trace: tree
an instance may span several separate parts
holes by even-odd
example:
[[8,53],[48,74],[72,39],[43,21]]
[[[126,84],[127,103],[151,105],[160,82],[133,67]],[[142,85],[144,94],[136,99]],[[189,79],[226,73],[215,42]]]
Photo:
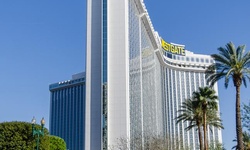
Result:
[[206,74],[207,80],[211,85],[211,86],[219,80],[223,78],[225,78],[224,84],[226,89],[228,86],[229,80],[233,79],[232,80],[236,90],[236,130],[237,140],[238,144],[237,145],[239,150],[243,150],[243,144],[242,129],[241,120],[240,99],[240,88],[242,84],[243,83],[246,87],[246,79],[249,78],[250,69],[249,71],[250,61],[250,52],[245,53],[245,45],[239,46],[236,49],[232,42],[228,42],[230,43],[226,44],[226,48],[220,47],[218,48],[219,54],[214,54],[210,55],[214,58],[215,62],[215,63],[211,64],[206,71]]
[[[33,150],[33,147],[34,149],[36,145],[36,141],[35,137],[32,136],[32,125],[31,123],[23,122],[19,122],[16,121],[12,122],[8,122],[0,123],[0,149],[3,150]],[[40,150],[48,150],[49,148],[49,139],[46,135],[49,133],[47,129],[44,129],[45,136],[41,137],[40,138],[40,144],[39,146]],[[35,125],[35,128],[42,128],[38,125]]]
[[246,132],[243,132],[243,141],[245,150],[250,150],[250,134]]
[[[242,115],[242,119],[243,127],[245,127],[248,131],[249,132],[245,132],[247,131],[243,132],[243,141],[244,149],[246,150],[250,150],[250,133],[249,135],[250,129],[250,102],[248,105],[244,104],[243,103]],[[232,149],[236,149],[237,147],[237,145],[232,148]],[[237,142],[237,139],[232,140],[235,142]]]
[[215,142],[217,143],[211,143],[209,149],[210,150],[226,150],[221,143]]
[[189,125],[184,129],[188,131],[189,130],[196,127],[198,128],[198,136],[199,138],[200,150],[204,149],[203,148],[202,132],[201,128],[202,124],[202,112],[201,108],[198,104],[197,102],[196,102],[192,99],[188,99],[182,103],[181,108],[178,112],[181,114],[175,119],[177,119],[176,123],[184,122],[189,121]]
[[[250,150],[250,134],[246,132],[243,132],[243,140],[244,150]],[[234,149],[238,150],[237,147],[237,145],[231,148]],[[235,139],[232,141],[237,142],[237,140]]]
[[55,136],[50,135],[49,137],[50,143],[50,150],[66,150],[66,144],[64,140],[62,138]]
[[242,116],[243,127],[245,127],[248,131],[249,133],[250,131],[250,102],[248,105],[244,104],[243,103]]
[[[207,133],[207,127],[209,124],[209,127],[223,128],[221,121],[221,120],[218,115],[218,105],[216,100],[219,98],[215,95],[215,91],[207,87],[203,88],[199,88],[199,91],[197,91],[193,92],[192,97],[183,102],[179,111],[180,115],[176,118],[177,120],[176,124],[177,123],[189,121],[189,125],[185,128],[185,130],[189,130],[197,127],[200,146],[200,149],[203,150],[203,147],[204,147],[204,149],[208,149],[207,138],[206,139]],[[205,137],[204,138],[204,146],[203,146],[203,141],[202,137]],[[203,133],[204,135],[202,136],[202,128],[200,127],[203,127]]]
[[218,111],[210,110],[207,112],[207,125],[209,125],[211,131],[211,127],[215,127],[220,129],[224,129],[223,124],[222,126],[222,121],[218,115]]
[[244,147],[246,150],[250,150],[250,134],[246,132],[243,132],[243,139]]
[[[199,87],[199,90],[194,92],[193,93],[193,98],[196,103],[197,103],[198,107],[200,107],[202,111],[202,120],[204,139],[204,149],[207,150],[208,150],[207,130],[207,114],[212,111],[212,112],[215,111],[217,112],[218,108],[218,102],[217,104],[218,96],[215,95],[215,91],[212,89],[208,87]],[[212,117],[214,116],[209,116]],[[212,119],[211,117],[210,119]]]

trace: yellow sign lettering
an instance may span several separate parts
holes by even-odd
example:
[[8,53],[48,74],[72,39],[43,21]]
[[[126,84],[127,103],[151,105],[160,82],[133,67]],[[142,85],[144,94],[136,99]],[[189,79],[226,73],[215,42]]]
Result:
[[172,53],[172,54],[181,55],[185,56],[185,50],[183,46],[179,46],[171,44],[167,42],[162,39],[161,40],[162,48],[166,51]]

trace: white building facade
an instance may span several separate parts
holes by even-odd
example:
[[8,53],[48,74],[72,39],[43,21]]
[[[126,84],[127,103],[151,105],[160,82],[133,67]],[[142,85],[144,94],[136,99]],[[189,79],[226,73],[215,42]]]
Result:
[[[172,140],[170,144],[179,141],[180,147],[188,147],[194,150],[198,148],[198,139],[196,130],[192,130],[188,132],[183,130],[188,125],[184,123],[176,124],[174,119],[177,117],[180,106],[183,101],[191,96],[192,92],[196,90],[200,87],[206,86],[205,76],[204,72],[207,66],[214,61],[208,55],[197,55],[183,49],[184,45],[178,45],[164,42],[153,28],[151,21],[142,0],[103,0],[97,1],[91,0],[87,0],[87,26],[86,81],[85,142],[85,150],[92,150],[106,149],[117,144],[118,140],[122,138],[128,141],[127,146],[131,149],[136,149],[138,138],[143,148],[149,136],[166,137]],[[221,131],[217,129],[214,129],[209,135],[209,141],[222,142]],[[217,91],[217,85],[213,88]]]

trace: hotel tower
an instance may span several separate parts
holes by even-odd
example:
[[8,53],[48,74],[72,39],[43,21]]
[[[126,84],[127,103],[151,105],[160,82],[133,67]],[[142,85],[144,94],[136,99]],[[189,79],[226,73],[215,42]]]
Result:
[[65,143],[66,141],[67,150],[84,150],[84,138],[85,132],[84,134],[85,120],[84,116],[85,110],[85,94],[84,96],[85,90],[85,73],[79,73],[72,75],[72,79],[51,84],[50,84],[49,88],[50,92],[50,134],[58,136],[64,139]]
[[[85,150],[97,150],[108,149],[118,143],[120,138],[127,141],[126,146],[132,150],[136,150],[138,140],[143,150],[150,136],[168,138],[170,150],[177,144],[181,147],[188,147],[191,149],[199,149],[197,131],[195,129],[188,131],[184,130],[188,123],[183,123],[177,124],[175,119],[178,115],[181,103],[191,96],[193,91],[197,90],[200,87],[206,86],[205,74],[205,70],[213,61],[211,57],[206,55],[195,54],[185,49],[185,45],[176,44],[168,42],[161,38],[158,33],[154,30],[145,6],[143,0],[87,0],[87,40],[86,63],[86,94],[85,127]],[[210,143],[222,142],[221,130],[213,128],[208,137]],[[217,84],[213,87],[217,92]]]

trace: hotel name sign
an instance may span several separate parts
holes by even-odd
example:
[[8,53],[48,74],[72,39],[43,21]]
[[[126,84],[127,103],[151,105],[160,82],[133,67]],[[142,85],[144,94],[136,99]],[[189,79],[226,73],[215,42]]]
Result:
[[164,50],[173,54],[185,56],[185,50],[183,46],[174,45],[165,41],[162,39],[161,38],[161,43],[162,47]]

